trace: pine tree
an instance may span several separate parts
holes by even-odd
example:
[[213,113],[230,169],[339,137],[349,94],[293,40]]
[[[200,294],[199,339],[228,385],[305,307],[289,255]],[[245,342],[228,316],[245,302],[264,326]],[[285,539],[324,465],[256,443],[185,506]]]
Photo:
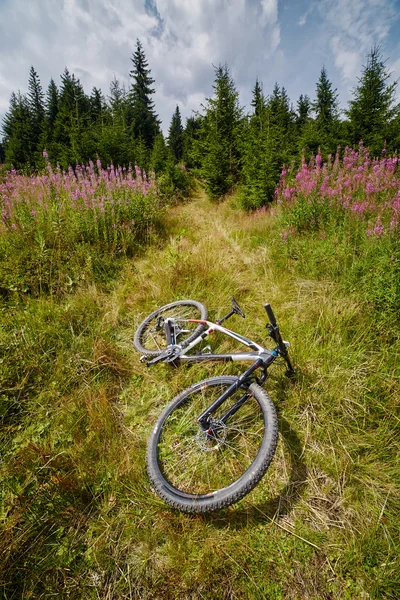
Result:
[[43,146],[47,151],[50,158],[53,162],[56,162],[56,151],[53,145],[54,129],[55,124],[58,112],[59,100],[59,94],[58,89],[53,79],[51,79],[47,90],[45,104],[45,118],[43,142]]
[[311,102],[311,107],[316,118],[308,118],[302,127],[298,143],[300,151],[304,149],[307,155],[316,154],[320,148],[323,155],[333,154],[336,150],[338,144],[340,140],[340,135],[341,127],[339,119],[339,104],[337,91],[333,87],[331,82],[329,81],[325,67],[322,67],[319,79],[317,83],[315,100]]
[[[239,195],[239,199],[242,206],[247,209],[256,208],[272,200],[274,191],[282,165],[290,159],[292,150],[294,130],[294,116],[286,90],[275,84],[271,97],[265,102],[264,98],[259,93],[259,86],[255,86],[251,105],[256,109],[254,113],[250,118],[245,137],[243,164],[243,183]],[[256,110],[257,104],[260,110]]]
[[172,153],[175,159],[175,162],[178,162],[182,160],[183,152],[183,140],[184,134],[179,107],[177,106],[171,121],[168,138],[168,146]]
[[363,68],[362,75],[358,80],[358,84],[353,91],[353,99],[349,103],[347,114],[350,120],[352,143],[357,145],[361,139],[374,155],[380,153],[386,141],[390,142],[392,125],[400,107],[395,105],[397,81],[389,83],[391,75],[382,56],[380,46],[374,46],[367,56],[367,64]]
[[256,81],[255,86],[253,90],[253,97],[250,105],[254,108],[254,112],[255,116],[259,117],[262,113],[265,108],[265,100],[262,89],[257,77]]
[[332,84],[328,79],[325,67],[323,67],[321,71],[319,80],[316,87],[316,100],[312,103],[312,107],[316,115],[316,122],[319,128],[323,131],[330,131],[338,116],[338,99],[337,88],[333,89]]
[[150,77],[150,73],[141,42],[137,40],[136,50],[132,57],[133,68],[130,75],[133,80],[130,97],[131,101],[131,113],[130,118],[132,125],[133,134],[136,139],[142,138],[148,151],[152,148],[155,137],[159,131],[159,120],[154,110],[154,102],[151,98],[155,91],[152,87],[154,80]]
[[10,107],[3,120],[3,129],[5,136],[4,143],[5,141],[6,162],[13,166],[14,168],[19,169],[26,167],[29,169],[35,166],[32,162],[33,156],[33,142],[34,138],[32,128],[32,118],[28,99],[25,95],[17,94],[13,92],[10,99]]
[[102,154],[105,158],[106,162],[113,162],[117,165],[124,165],[133,164],[135,159],[134,150],[134,140],[128,126],[129,116],[129,100],[124,86],[114,77],[110,85],[110,94],[108,98],[110,113],[110,121],[107,125],[103,127],[103,133]]
[[29,111],[30,111],[32,140],[30,145],[31,151],[30,161],[31,165],[37,167],[42,166],[43,162],[42,148],[43,140],[45,115],[44,100],[44,94],[40,82],[39,77],[32,65],[30,71],[28,85],[28,95],[27,95]]
[[156,137],[153,147],[150,162],[150,168],[158,175],[165,170],[168,157],[168,150],[164,138],[163,134],[160,132]]
[[202,123],[201,138],[201,147],[203,152],[202,173],[206,183],[208,193],[212,197],[218,197],[228,192],[238,180],[240,169],[240,127],[242,123],[242,110],[239,105],[238,94],[226,64],[217,68],[213,88],[215,92],[213,98],[207,99],[206,113]]
[[203,116],[196,114],[198,115],[187,118],[184,133],[183,156],[183,161],[188,169],[201,168],[201,151],[199,141],[201,132]]
[[300,130],[301,130],[309,118],[311,109],[311,103],[309,97],[306,95],[304,96],[301,94],[297,102],[297,113],[296,124]]
[[54,140],[57,145],[57,159],[65,169],[70,164],[76,164],[91,158],[87,133],[90,120],[90,103],[89,99],[85,94],[82,86],[79,80],[69,73],[66,68],[61,78],[61,86],[59,98],[59,106],[54,128]]

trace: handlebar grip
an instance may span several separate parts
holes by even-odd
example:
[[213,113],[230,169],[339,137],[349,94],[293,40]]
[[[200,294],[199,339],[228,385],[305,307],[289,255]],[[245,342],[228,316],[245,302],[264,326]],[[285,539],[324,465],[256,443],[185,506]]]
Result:
[[277,322],[275,316],[269,303],[268,303],[264,305],[268,318],[270,322],[273,327],[277,327]]

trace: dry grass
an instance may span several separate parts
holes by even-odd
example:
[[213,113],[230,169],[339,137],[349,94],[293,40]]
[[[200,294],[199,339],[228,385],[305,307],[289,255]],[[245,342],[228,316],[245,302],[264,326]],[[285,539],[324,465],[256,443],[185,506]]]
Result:
[[[398,598],[399,583],[397,566],[399,513],[398,402],[400,395],[398,360],[398,330],[390,347],[380,344],[373,321],[355,296],[343,295],[332,281],[306,280],[297,275],[295,266],[272,260],[272,246],[279,243],[273,213],[244,214],[225,204],[215,205],[200,196],[191,203],[170,209],[167,242],[151,247],[141,259],[128,264],[113,292],[105,293],[91,286],[56,308],[44,300],[32,302],[22,316],[18,307],[2,309],[6,319],[12,310],[15,320],[4,335],[8,369],[13,369],[25,357],[24,368],[18,372],[21,389],[15,397],[16,412],[5,416],[3,479],[3,522],[1,582],[5,598],[62,596],[74,598],[206,599],[276,598],[309,599]],[[246,313],[246,319],[232,318],[230,327],[259,341],[266,340],[264,302],[269,301],[275,309],[285,338],[291,340],[293,360],[300,373],[296,384],[289,383],[277,367],[266,385],[279,413],[280,439],[276,456],[267,475],[250,495],[230,509],[204,518],[171,512],[150,490],[144,466],[145,447],[150,428],[164,406],[184,387],[208,375],[236,372],[241,366],[197,365],[175,369],[162,365],[148,369],[140,363],[131,343],[136,324],[155,307],[178,298],[195,298],[207,305],[212,320],[226,311],[234,294]],[[36,343],[50,316],[58,322],[58,333],[38,347]],[[231,347],[223,339],[214,339],[218,349]]]

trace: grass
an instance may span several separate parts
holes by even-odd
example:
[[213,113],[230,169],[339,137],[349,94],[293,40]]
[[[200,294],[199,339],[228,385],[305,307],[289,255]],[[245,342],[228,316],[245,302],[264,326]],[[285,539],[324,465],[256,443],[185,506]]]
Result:
[[[3,598],[146,598],[222,598],[315,599],[398,598],[399,508],[399,332],[395,323],[376,319],[356,293],[347,293],[325,270],[323,278],[308,274],[306,267],[281,252],[280,229],[274,210],[248,215],[231,208],[229,202],[213,205],[200,195],[193,202],[169,210],[166,241],[150,247],[140,259],[128,261],[111,291],[87,284],[62,299],[39,297],[20,302],[9,299],[1,305],[2,519],[0,582]],[[259,341],[266,340],[264,302],[271,302],[286,338],[292,343],[292,358],[300,374],[295,385],[284,378],[283,369],[275,368],[265,386],[278,409],[280,434],[277,453],[266,476],[251,494],[231,508],[209,516],[189,516],[172,511],[151,492],[145,470],[146,443],[152,424],[172,397],[194,381],[219,373],[234,374],[241,366],[194,365],[175,369],[162,365],[148,369],[140,363],[131,343],[136,324],[153,309],[173,299],[191,297],[207,305],[212,320],[228,309],[234,294],[247,315],[245,321],[233,316],[230,327]],[[216,336],[214,345],[224,352],[232,343]]]

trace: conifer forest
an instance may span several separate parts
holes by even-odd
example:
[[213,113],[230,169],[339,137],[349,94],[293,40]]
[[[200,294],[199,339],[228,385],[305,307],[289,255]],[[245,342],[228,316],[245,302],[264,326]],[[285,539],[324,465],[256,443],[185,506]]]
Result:
[[247,114],[241,105],[239,96],[227,64],[216,67],[212,98],[205,99],[201,110],[182,123],[179,105],[172,116],[166,140],[162,132],[154,103],[154,83],[142,44],[138,39],[133,55],[128,89],[115,78],[111,83],[108,97],[94,87],[89,96],[74,74],[65,69],[59,88],[51,78],[45,93],[34,66],[30,69],[27,95],[13,93],[2,125],[3,139],[0,148],[0,160],[10,167],[30,173],[43,169],[47,161],[63,170],[97,160],[106,166],[122,167],[135,166],[163,178],[164,186],[178,189],[187,185],[186,177],[175,173],[174,165],[180,164],[204,180],[209,197],[219,197],[234,188],[239,190],[244,208],[255,208],[263,205],[272,199],[282,165],[300,164],[302,155],[307,159],[320,151],[323,158],[336,153],[337,148],[356,147],[361,140],[372,156],[380,156],[382,151],[391,154],[400,149],[400,112],[396,97],[397,82],[392,80],[380,48],[376,46],[371,49],[347,107],[340,106],[338,95],[323,66],[313,95],[302,94],[297,100],[290,99],[284,87],[276,83],[272,90],[264,90],[261,81],[255,80],[250,110]]

